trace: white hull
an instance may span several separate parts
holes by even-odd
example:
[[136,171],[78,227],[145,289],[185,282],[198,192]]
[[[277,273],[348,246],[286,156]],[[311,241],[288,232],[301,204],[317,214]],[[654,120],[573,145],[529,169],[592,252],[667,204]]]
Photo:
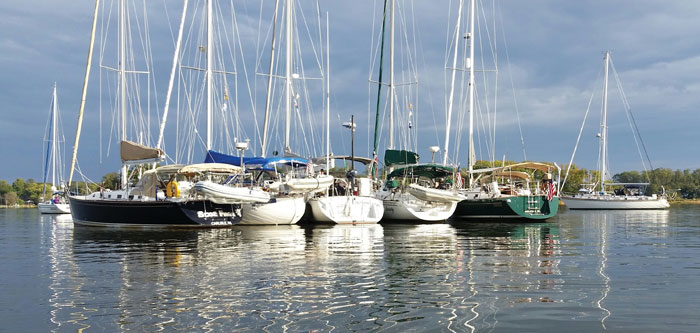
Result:
[[320,222],[343,224],[366,223],[376,223],[383,218],[384,211],[384,207],[381,200],[373,197],[357,196],[330,196],[315,198],[308,200],[312,210],[312,214],[315,221]]
[[665,209],[671,207],[665,198],[656,198],[645,196],[639,196],[635,197],[629,196],[587,196],[585,197],[561,197],[567,208],[572,209],[609,210],[620,209],[628,209],[632,210],[639,209]]
[[235,187],[217,184],[209,181],[200,181],[194,184],[195,190],[209,200],[215,203],[222,204],[229,204],[250,202],[259,203],[265,203],[269,201],[270,197],[269,193],[265,192],[261,189],[245,187]]
[[287,225],[297,223],[304,215],[306,204],[303,197],[299,196],[287,197],[277,198],[274,202],[253,204],[247,203],[242,205],[242,218],[239,224],[242,225]]
[[383,219],[387,220],[420,221],[434,222],[446,220],[452,216],[457,206],[457,202],[429,202],[420,200],[409,194],[399,194],[395,195],[391,195],[383,199],[384,209],[384,215]]
[[57,203],[59,204],[51,203],[39,203],[38,206],[39,212],[42,214],[69,214],[71,213],[69,204],[65,203]]

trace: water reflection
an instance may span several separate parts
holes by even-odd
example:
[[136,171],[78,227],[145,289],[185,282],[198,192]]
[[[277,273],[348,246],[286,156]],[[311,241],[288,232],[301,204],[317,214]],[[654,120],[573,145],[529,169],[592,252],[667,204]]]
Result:
[[560,288],[558,227],[550,224],[461,224],[334,226],[242,226],[229,229],[202,230],[150,231],[73,227],[71,223],[52,223],[52,267],[52,320],[61,330],[94,327],[109,330],[160,329],[164,330],[196,328],[219,330],[235,327],[256,328],[263,331],[300,330],[421,330],[472,331],[499,327],[499,315],[505,310],[528,303],[558,301],[554,294],[543,292]]
[[602,279],[603,284],[603,288],[600,299],[596,300],[596,305],[603,313],[601,319],[601,325],[603,329],[607,329],[605,322],[612,314],[610,310],[606,308],[603,304],[610,291],[610,278],[606,273],[607,264],[608,258],[607,254],[608,232],[608,226],[607,215],[603,215],[601,219],[599,219],[601,223],[600,228],[601,232],[600,235],[600,264],[598,272]]
[[667,212],[618,212],[567,213],[550,223],[525,224],[509,223],[469,223],[410,225],[237,226],[230,229],[148,231],[74,227],[70,221],[41,216],[50,267],[50,288],[51,321],[56,331],[90,328],[110,331],[141,330],[183,330],[328,331],[532,331],[553,329],[564,320],[583,332],[618,328],[627,308],[642,307],[651,287],[632,289],[619,287],[633,285],[646,276],[668,282],[667,273],[652,269],[654,265],[670,260],[666,254],[674,223]]

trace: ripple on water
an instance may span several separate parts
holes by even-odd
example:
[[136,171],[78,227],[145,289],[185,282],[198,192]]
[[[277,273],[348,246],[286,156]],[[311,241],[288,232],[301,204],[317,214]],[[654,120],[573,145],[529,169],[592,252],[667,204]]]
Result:
[[[700,208],[672,209],[664,213],[612,212],[564,212],[548,223],[462,223],[423,225],[237,227],[215,230],[147,231],[73,227],[72,223],[25,212],[13,215],[5,211],[0,212],[0,269],[18,272],[0,281],[3,294],[15,295],[22,307],[13,306],[7,298],[0,299],[0,319],[12,331],[68,331],[86,329],[110,331],[325,331],[551,331],[652,330],[692,331],[700,324],[695,305],[700,304],[700,257],[695,254],[700,238]],[[48,320],[27,320],[22,311],[48,316]],[[7,318],[21,318],[21,325]]]

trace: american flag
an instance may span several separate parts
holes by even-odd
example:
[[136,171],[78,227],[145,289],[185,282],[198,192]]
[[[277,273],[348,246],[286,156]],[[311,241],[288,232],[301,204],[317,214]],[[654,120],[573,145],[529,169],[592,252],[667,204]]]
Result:
[[550,201],[552,200],[555,193],[555,188],[553,182],[549,182],[548,184],[547,193],[547,200]]
[[461,175],[461,169],[462,168],[458,167],[456,175],[456,186],[459,190],[460,189],[463,187],[463,179]]

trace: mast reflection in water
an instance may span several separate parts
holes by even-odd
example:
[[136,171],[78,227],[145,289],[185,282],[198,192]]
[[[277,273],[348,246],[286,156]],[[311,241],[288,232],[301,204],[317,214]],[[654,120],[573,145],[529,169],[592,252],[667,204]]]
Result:
[[692,331],[700,322],[694,310],[699,291],[697,244],[700,239],[700,208],[653,212],[612,211],[606,212],[564,212],[552,222],[531,224],[503,223],[408,224],[341,226],[237,226],[229,229],[140,231],[74,226],[72,221],[28,212],[0,211],[0,263],[6,273],[0,285],[5,296],[0,302],[0,320],[8,331],[77,331],[82,329],[112,331],[178,330],[329,331],[544,331],[659,330]]

